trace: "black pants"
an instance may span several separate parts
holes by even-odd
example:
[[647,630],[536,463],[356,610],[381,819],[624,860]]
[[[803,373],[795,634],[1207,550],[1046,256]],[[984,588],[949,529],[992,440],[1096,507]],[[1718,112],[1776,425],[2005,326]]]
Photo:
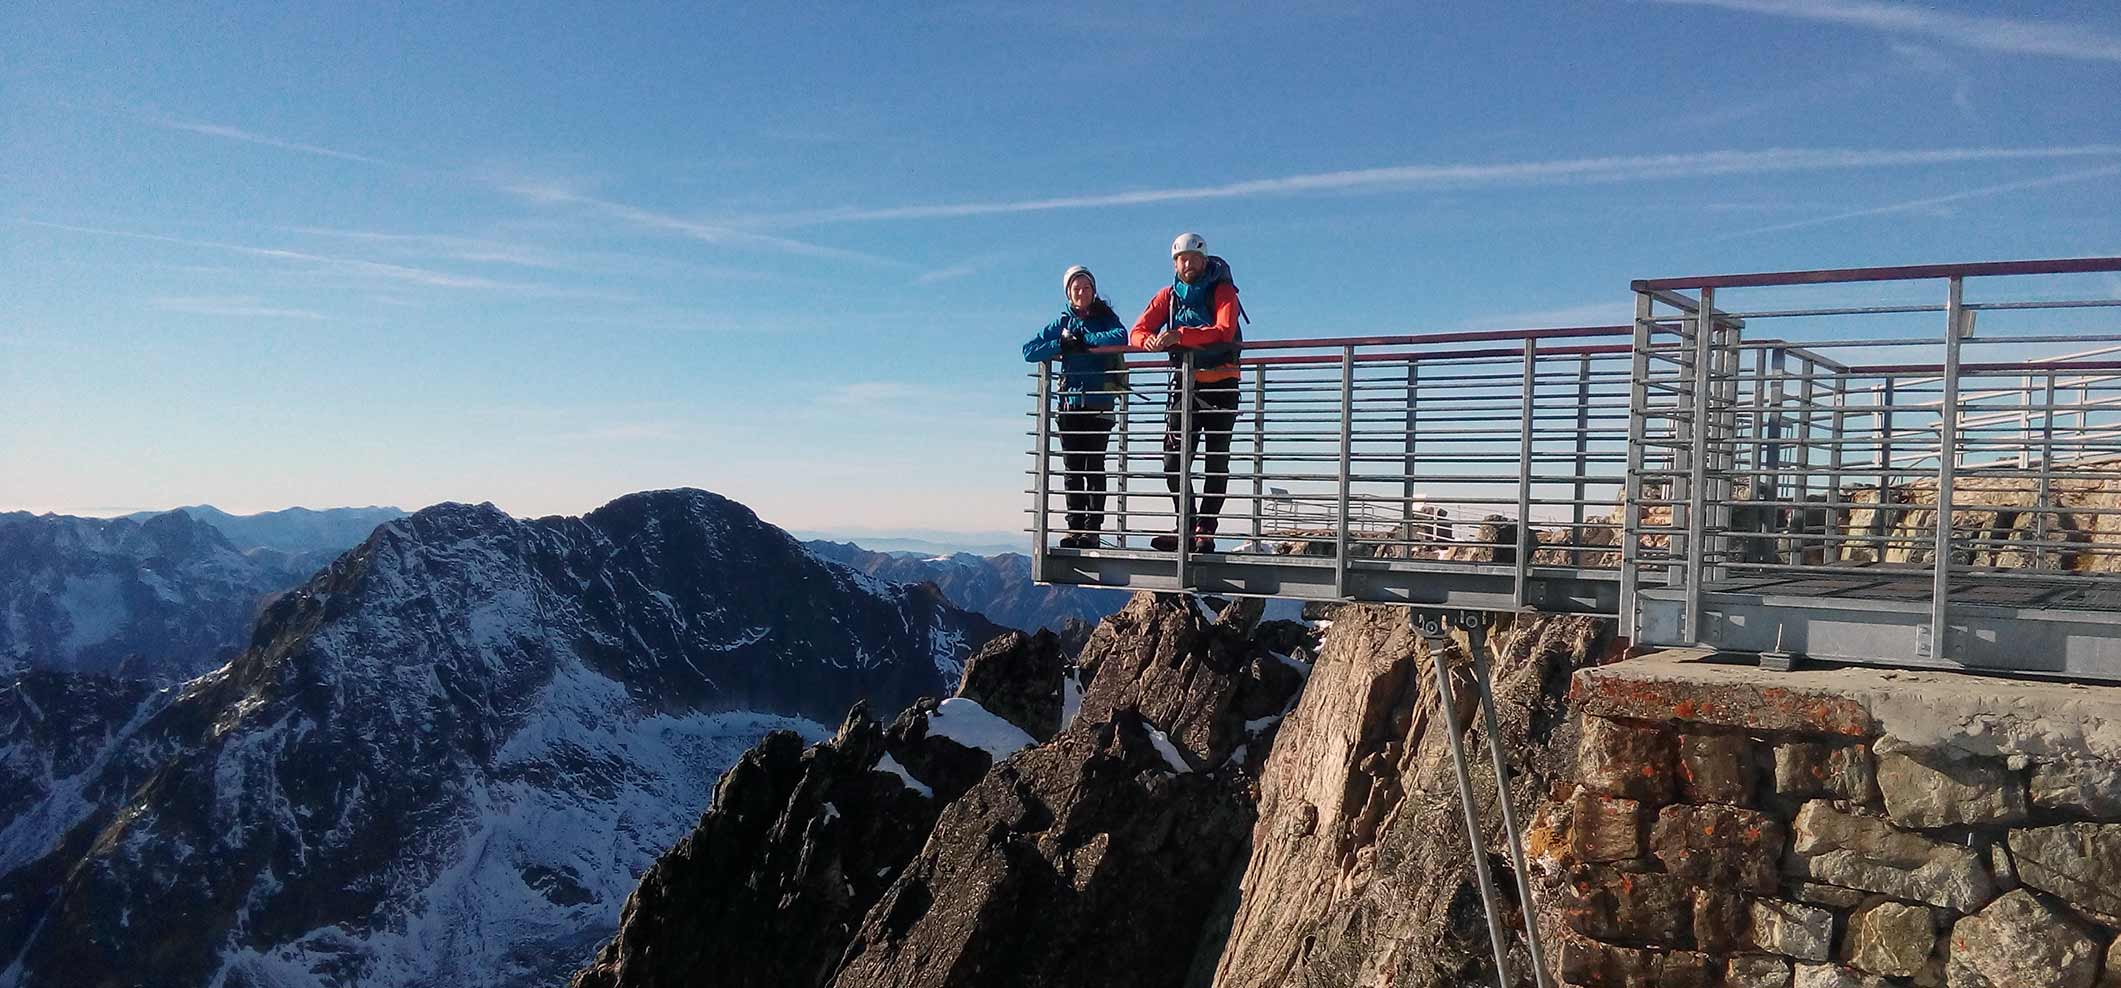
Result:
[[1068,529],[1080,532],[1095,532],[1101,529],[1108,482],[1104,473],[1109,434],[1115,423],[1111,414],[1102,410],[1061,411],[1058,417],[1064,470]]
[[[1182,398],[1177,381],[1167,407],[1163,465],[1176,510],[1186,512],[1192,519],[1195,533],[1214,534],[1228,484],[1229,452],[1239,403],[1238,381],[1195,382],[1192,433],[1181,438],[1184,427],[1181,411]],[[1200,436],[1206,435],[1205,459],[1196,463],[1203,475],[1198,507],[1187,508],[1191,498],[1190,479],[1181,475],[1181,449],[1188,444],[1198,449]]]

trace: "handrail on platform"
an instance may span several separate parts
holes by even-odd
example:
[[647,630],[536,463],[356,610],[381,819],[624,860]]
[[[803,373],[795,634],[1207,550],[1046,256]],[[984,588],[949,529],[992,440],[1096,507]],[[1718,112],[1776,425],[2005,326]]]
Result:
[[[2121,327],[2099,322],[2121,308],[2121,288],[2111,279],[2059,299],[2024,298],[2025,279],[2121,272],[2121,258],[2097,257],[1644,279],[1636,282],[1632,324],[1247,341],[1245,353],[1201,382],[1193,353],[1147,355],[1120,347],[1109,412],[1085,408],[1037,372],[1031,493],[1036,575],[1041,581],[1323,599],[1613,614],[1635,640],[1841,657],[1851,649],[1955,667],[1987,661],[1996,606],[2074,614],[2121,607],[2097,588],[2121,584],[2121,340]],[[1940,303],[1734,306],[1732,300],[1823,285],[1856,285],[1943,280]],[[1843,621],[1885,639],[1837,644],[1827,625],[1794,610],[1734,611],[1732,601],[1780,594],[1900,617]],[[2121,678],[2120,620],[2102,653]],[[1756,337],[1747,319],[1776,319],[1781,337]],[[1934,328],[1909,327],[1925,313],[1943,315]]]

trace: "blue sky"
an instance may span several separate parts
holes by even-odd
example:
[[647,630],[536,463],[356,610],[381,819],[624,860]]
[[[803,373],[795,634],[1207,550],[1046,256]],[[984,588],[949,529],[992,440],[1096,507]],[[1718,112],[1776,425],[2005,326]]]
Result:
[[1003,529],[1017,525],[1024,458],[1021,340],[1059,310],[1059,272],[1085,262],[1127,318],[1167,279],[1171,235],[1197,229],[1237,267],[1256,338],[1606,322],[1625,317],[1630,278],[1724,271],[2121,253],[2121,8],[2094,2],[2022,6],[1711,0],[1689,2],[1422,5],[864,6],[734,10],[630,5],[115,5],[12,3],[0,12],[0,507],[98,514],[209,501],[228,509],[489,500],[516,514],[579,513],[630,490],[685,485],[725,492],[787,527]]

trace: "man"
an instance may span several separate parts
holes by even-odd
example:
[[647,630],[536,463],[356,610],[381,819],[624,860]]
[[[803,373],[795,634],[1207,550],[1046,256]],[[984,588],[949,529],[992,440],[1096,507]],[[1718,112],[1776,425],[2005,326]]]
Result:
[[[1169,352],[1173,368],[1183,367],[1183,351],[1191,351],[1194,358],[1194,402],[1190,433],[1184,427],[1182,381],[1175,370],[1167,409],[1163,465],[1176,509],[1192,519],[1190,552],[1214,552],[1214,536],[1228,483],[1229,449],[1237,413],[1240,369],[1237,363],[1242,344],[1238,322],[1241,310],[1227,263],[1208,254],[1202,236],[1184,232],[1171,245],[1174,284],[1158,292],[1131,329],[1129,343],[1139,349]],[[1190,478],[1181,474],[1181,451],[1189,446],[1198,449],[1200,436],[1206,436],[1200,501],[1194,506]],[[1178,549],[1180,533],[1152,538],[1152,548],[1168,552]]]

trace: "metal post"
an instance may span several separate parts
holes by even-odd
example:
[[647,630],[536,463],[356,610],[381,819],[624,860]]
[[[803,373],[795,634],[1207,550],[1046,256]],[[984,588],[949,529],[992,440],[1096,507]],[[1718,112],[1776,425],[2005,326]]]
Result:
[[[1832,443],[1828,453],[1825,529],[1829,534],[1840,535],[1846,530],[1840,519],[1843,515],[1842,473],[1844,465],[1844,450],[1847,431],[1847,378],[1837,378],[1833,393],[1833,409],[1830,420],[1830,439]],[[1840,543],[1829,543],[1822,553],[1829,555],[1825,561],[1843,561],[1845,553]]]
[[1116,546],[1121,549],[1127,548],[1129,475],[1131,471],[1131,451],[1129,443],[1128,419],[1131,413],[1131,374],[1123,368],[1120,372],[1122,383],[1115,405],[1118,416],[1118,442],[1116,508]]
[[[1797,461],[1794,529],[1800,537],[1795,542],[1792,562],[1802,564],[1810,546],[1801,536],[1811,533],[1809,523],[1810,514],[1809,501],[1814,452],[1813,439],[1814,408],[1817,400],[1817,380],[1819,365],[1808,357],[1800,357],[1799,364],[1803,376],[1798,389],[1798,399],[1801,410],[1797,420]],[[1823,528],[1819,534],[1835,534]],[[1823,564],[1824,547],[1831,543],[1821,543]]]
[[1265,418],[1266,388],[1265,384],[1266,364],[1254,364],[1254,373],[1252,520],[1252,536],[1255,551],[1266,552],[1262,531]]
[[1620,619],[1622,632],[1631,644],[1639,638],[1639,618],[1636,599],[1639,590],[1640,536],[1643,490],[1644,448],[1649,399],[1648,376],[1650,347],[1653,335],[1653,297],[1645,292],[1637,292],[1630,375],[1628,436],[1622,505]]
[[[2035,568],[2039,569],[2044,561],[2045,545],[2049,528],[2049,513],[2053,509],[2051,484],[2053,464],[2054,408],[2057,397],[2055,370],[2049,370],[2046,375],[2043,403],[2044,408],[2041,440],[2041,453],[2035,521]],[[2058,552],[2057,569],[2062,561]]]
[[1536,378],[1536,339],[1528,338],[1523,341],[1523,390],[1521,405],[1518,493],[1518,517],[1513,586],[1513,606],[1520,611],[1527,606],[1527,585],[1532,556],[1537,543],[1531,515],[1531,497]]
[[1402,529],[1409,544],[1406,548],[1406,558],[1416,558],[1417,552],[1414,518],[1415,476],[1417,471],[1419,359],[1409,356],[1406,375],[1406,405],[1404,419],[1404,456],[1402,482]]
[[[1505,943],[1498,899],[1482,836],[1462,735],[1463,727],[1459,720],[1445,660],[1448,632],[1443,630],[1441,613],[1417,613],[1416,617],[1432,659],[1438,703],[1452,757],[1468,843],[1478,889],[1484,906],[1496,967],[1496,977],[1499,988],[1509,988]],[[1528,917],[1532,910],[1527,897],[1524,910]],[[1500,791],[1507,783],[1498,776],[1497,785]]]
[[1738,417],[1740,340],[1737,325],[1718,319],[1716,323],[1718,331],[1712,339],[1712,347],[1721,347],[1722,359],[1719,363],[1717,430],[1712,439],[1719,475],[1710,483],[1712,503],[1706,513],[1708,526],[1718,533],[1703,545],[1704,584],[1725,577],[1732,539],[1726,534],[1731,530],[1734,510],[1730,503],[1735,497],[1736,438]]
[[1586,353],[1579,361],[1575,452],[1571,539],[1571,566],[1583,566],[1584,521],[1586,516],[1588,453],[1589,443],[1592,357]]
[[1699,308],[1695,314],[1692,416],[1694,423],[1686,524],[1685,597],[1682,637],[1688,644],[1701,641],[1702,580],[1704,567],[1704,546],[1707,470],[1712,431],[1709,427],[1711,372],[1714,359],[1713,343],[1717,330],[1713,314],[1713,288],[1700,289]]
[[1944,392],[1940,408],[1939,456],[1935,546],[1933,555],[1934,576],[1931,630],[1928,643],[1918,643],[1918,655],[1934,659],[1945,659],[1952,546],[1952,512],[1954,475],[1958,456],[1956,431],[1959,414],[1959,372],[1962,344],[1961,333],[1966,313],[1963,307],[1963,278],[1953,276],[1949,281],[1945,345]]
[[1890,550],[1894,519],[1887,509],[1893,495],[1893,471],[1892,464],[1894,445],[1893,409],[1896,403],[1896,380],[1888,371],[1878,395],[1879,407],[1877,418],[1879,433],[1879,476],[1878,507],[1872,524],[1877,532],[1875,563],[1885,564]]
[[1336,597],[1346,599],[1349,556],[1349,516],[1351,483],[1354,346],[1344,346],[1342,350],[1338,487],[1338,520],[1336,535],[1334,591]]
[[1035,508],[1033,522],[1033,568],[1036,579],[1043,581],[1046,577],[1047,542],[1051,454],[1050,425],[1051,361],[1041,361],[1037,375],[1036,400],[1036,431]]
[[1175,578],[1178,589],[1182,591],[1189,588],[1188,564],[1190,555],[1193,499],[1192,458],[1195,391],[1194,382],[1194,353],[1189,350],[1182,353],[1179,371],[1181,379],[1176,386],[1181,402],[1179,441],[1179,481],[1177,485],[1175,530],[1176,548]]

